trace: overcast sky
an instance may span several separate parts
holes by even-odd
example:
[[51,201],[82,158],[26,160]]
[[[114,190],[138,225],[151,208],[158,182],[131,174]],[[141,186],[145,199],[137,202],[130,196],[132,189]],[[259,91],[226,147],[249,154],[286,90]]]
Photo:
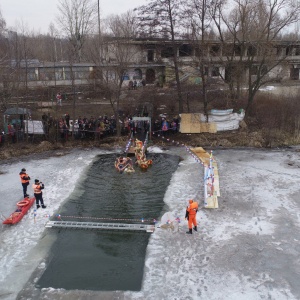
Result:
[[[0,7],[3,16],[7,23],[7,27],[16,27],[17,22],[23,21],[25,25],[27,25],[29,29],[34,29],[36,32],[47,33],[49,25],[52,21],[55,25],[55,17],[58,13],[57,5],[59,1],[57,0],[0,0]],[[147,0],[100,0],[100,6],[101,12],[104,17],[113,14],[119,14],[124,13],[129,10],[144,4],[147,3]]]

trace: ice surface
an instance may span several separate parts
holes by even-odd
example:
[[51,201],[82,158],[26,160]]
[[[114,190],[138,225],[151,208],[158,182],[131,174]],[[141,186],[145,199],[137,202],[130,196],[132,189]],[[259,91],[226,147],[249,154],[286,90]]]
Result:
[[[300,299],[300,259],[300,221],[299,180],[300,156],[298,151],[227,150],[214,150],[214,156],[218,162],[220,181],[219,209],[200,209],[197,215],[199,232],[189,235],[185,234],[187,227],[184,217],[188,199],[193,198],[199,201],[200,207],[203,203],[203,169],[183,147],[175,147],[163,152],[180,155],[183,159],[173,176],[164,197],[168,210],[181,218],[178,231],[158,229],[152,234],[147,250],[142,290],[138,292],[110,292],[72,291],[56,290],[51,288],[42,290],[37,299],[87,299],[89,295],[95,299],[112,299],[116,297],[123,299],[217,299],[243,300],[270,299]],[[46,211],[39,211],[35,223],[32,211],[16,226],[2,226],[0,234],[0,299],[14,299],[37,267],[42,268],[46,267],[43,261],[52,237],[44,238],[44,225],[47,220],[47,214],[53,214],[73,190],[76,183],[84,174],[84,170],[101,151],[97,150],[88,151],[74,151],[63,157],[23,161],[0,166],[1,171],[7,172],[1,176],[1,213],[7,216],[14,210],[16,202],[21,199],[22,191],[18,175],[22,167],[26,168],[32,179],[37,178],[45,183],[44,199],[48,206]],[[157,146],[148,150],[154,152],[162,152]],[[25,296],[21,299],[31,299]]]
[[[19,173],[25,167],[31,179],[32,184],[36,178],[44,183],[45,187],[43,194],[44,201],[47,208],[43,210],[39,209],[34,219],[34,206],[22,220],[19,224],[11,226],[6,225],[2,225],[0,236],[1,245],[0,252],[0,295],[6,295],[5,299],[15,299],[16,292],[20,291],[41,260],[47,252],[47,244],[43,247],[39,247],[39,241],[43,238],[44,226],[48,219],[48,215],[53,215],[58,209],[62,203],[70,194],[74,189],[76,182],[83,176],[84,168],[88,166],[99,151],[91,151],[75,151],[71,154],[61,157],[53,157],[45,159],[33,159],[29,161],[20,162],[11,164],[1,165],[0,170],[5,173],[0,177],[2,183],[0,187],[1,201],[1,206],[0,213],[4,216],[8,216],[15,210],[17,201],[22,200],[22,187],[20,182]],[[33,196],[33,191],[30,183],[28,187],[28,193]]]

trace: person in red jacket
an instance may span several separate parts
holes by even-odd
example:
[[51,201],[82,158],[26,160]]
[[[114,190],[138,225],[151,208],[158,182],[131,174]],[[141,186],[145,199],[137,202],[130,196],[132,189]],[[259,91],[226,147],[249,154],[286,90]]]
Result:
[[23,189],[24,198],[29,197],[29,195],[27,193],[27,188],[29,184],[30,178],[30,176],[26,173],[26,169],[24,168],[22,168],[20,173],[19,173],[21,181],[21,182]]
[[185,232],[188,234],[192,234],[192,227],[194,224],[194,230],[197,231],[197,225],[196,214],[198,211],[198,203],[193,201],[191,198],[189,201],[189,206],[187,206],[185,218],[189,221],[188,222],[189,231]]

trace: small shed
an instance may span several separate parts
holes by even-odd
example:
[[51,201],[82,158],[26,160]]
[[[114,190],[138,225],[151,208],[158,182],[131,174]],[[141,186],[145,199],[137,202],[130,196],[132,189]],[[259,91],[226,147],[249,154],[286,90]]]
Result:
[[21,126],[24,126],[24,122],[22,121],[28,120],[30,115],[31,115],[31,111],[30,110],[26,108],[14,107],[15,108],[10,108],[6,110],[3,114],[4,122],[3,121],[5,133],[6,131],[6,134],[8,130],[7,127],[9,123],[20,126],[20,128],[24,128]]

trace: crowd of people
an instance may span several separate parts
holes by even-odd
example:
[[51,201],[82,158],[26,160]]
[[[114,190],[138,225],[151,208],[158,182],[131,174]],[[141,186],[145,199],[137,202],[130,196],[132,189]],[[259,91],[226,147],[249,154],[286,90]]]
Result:
[[128,84],[128,89],[131,90],[135,90],[139,87],[143,87],[147,84],[146,83],[144,79],[139,81],[135,80],[130,80]]
[[[68,112],[57,118],[53,117],[50,113],[44,113],[41,118],[45,135],[49,138],[49,135],[54,136],[58,139],[66,141],[71,137],[78,139],[90,139],[92,140],[99,139],[116,134],[117,130],[116,119],[114,115],[109,117],[105,115],[97,117],[92,116],[88,117],[79,115],[77,119],[73,120]],[[141,132],[148,132],[150,129],[150,122],[133,120],[132,116],[122,116],[119,121],[121,128],[121,134],[130,136],[131,134],[134,136]],[[151,132],[160,133],[165,136],[171,133],[175,133],[179,131],[179,118],[168,119],[164,116],[157,119],[151,124]],[[8,123],[6,132],[2,129],[0,132],[0,145],[5,142],[14,143],[24,140],[24,127],[21,122],[16,124]]]
[[45,133],[48,134],[53,130],[57,131],[57,132],[61,139],[68,140],[69,137],[74,134],[74,137],[80,139],[99,139],[109,135],[113,135],[116,131],[116,121],[114,116],[109,117],[105,116],[100,116],[97,118],[91,115],[88,119],[86,116],[81,117],[80,115],[76,120],[71,120],[69,113],[67,113],[57,119],[53,118],[50,114],[43,114],[42,119],[43,124]]
[[[67,113],[59,119],[55,121],[50,114],[42,116],[43,125],[47,134],[52,126],[56,127],[60,134],[60,138],[67,140],[73,133],[75,138],[86,139],[100,139],[104,137],[114,135],[116,132],[116,120],[115,116],[107,117],[109,116],[100,116],[97,118],[90,116],[90,118],[80,116],[74,121],[70,119],[70,115]],[[121,126],[121,133],[125,135],[134,135],[141,132],[148,132],[150,129],[150,121],[145,121],[133,120],[132,116],[126,116],[121,120],[120,118],[119,122]],[[178,132],[179,126],[179,119],[175,117],[172,121],[168,121],[165,117],[160,120],[157,119],[152,127],[152,131],[161,132],[166,136],[169,132],[174,133]]]

